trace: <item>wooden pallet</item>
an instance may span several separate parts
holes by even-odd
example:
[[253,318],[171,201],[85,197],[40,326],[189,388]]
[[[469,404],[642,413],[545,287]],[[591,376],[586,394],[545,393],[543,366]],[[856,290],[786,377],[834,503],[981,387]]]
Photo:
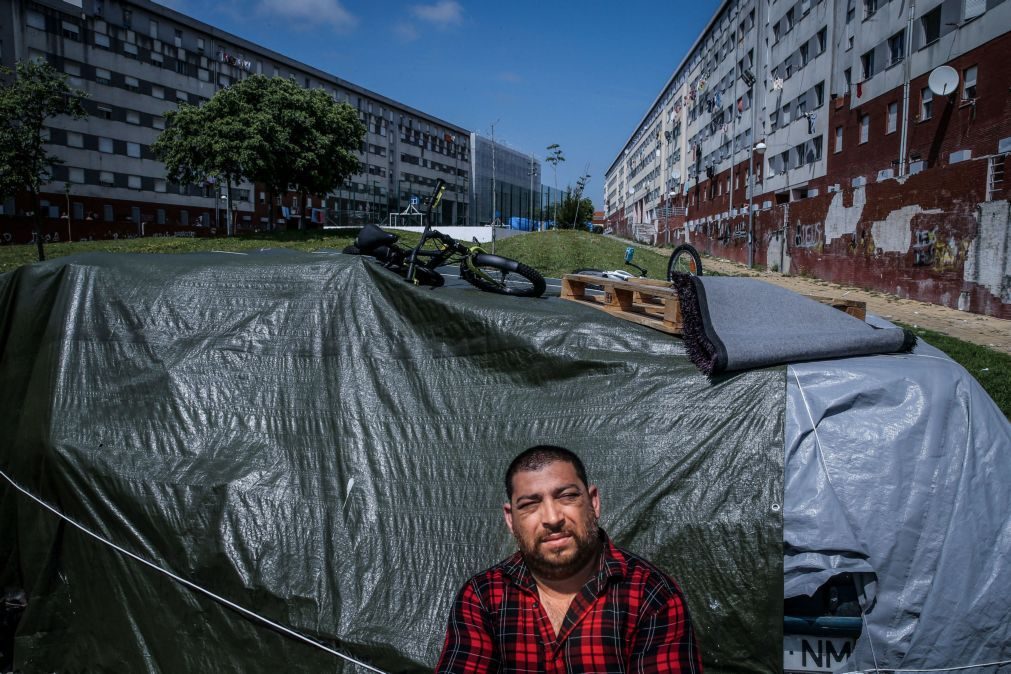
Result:
[[[589,275],[570,274],[563,277],[561,299],[586,303],[621,319],[643,325],[674,335],[681,335],[683,325],[677,293],[667,281],[648,279],[638,279],[627,281],[611,280]],[[587,294],[588,286],[595,286],[602,289],[603,295]]]
[[[568,274],[562,278],[561,299],[585,303],[621,319],[656,329],[666,333],[680,336],[683,331],[683,323],[678,296],[668,281],[638,278],[625,281],[606,279],[590,275]],[[866,304],[859,301],[812,295],[804,296],[842,311],[861,320],[866,320]],[[602,294],[588,294],[589,286],[602,289]]]

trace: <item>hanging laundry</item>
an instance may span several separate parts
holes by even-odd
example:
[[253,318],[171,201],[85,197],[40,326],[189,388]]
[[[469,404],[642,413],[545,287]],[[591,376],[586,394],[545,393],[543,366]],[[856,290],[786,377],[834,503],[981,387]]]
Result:
[[721,107],[721,93],[717,91],[714,97],[715,101],[715,105],[718,107]]
[[858,82],[856,85],[856,95],[859,99],[862,95],[862,82]]
[[737,109],[739,113],[743,112],[744,106],[744,101],[743,96],[737,99]]
[[815,122],[817,115],[815,112],[805,113],[808,121],[808,133],[813,134],[815,130]]
[[780,77],[776,77],[773,81],[773,91],[779,91],[783,89],[784,83],[783,79]]

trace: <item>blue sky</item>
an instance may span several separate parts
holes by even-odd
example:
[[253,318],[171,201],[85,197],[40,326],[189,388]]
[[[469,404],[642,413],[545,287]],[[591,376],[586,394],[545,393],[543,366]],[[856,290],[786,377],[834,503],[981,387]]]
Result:
[[[718,0],[652,2],[641,0],[569,2],[560,0],[487,2],[472,0],[215,0],[159,0],[181,12],[441,118],[488,136],[494,123],[496,140],[543,160],[547,144],[559,143],[567,160],[558,169],[559,186],[571,184],[587,170],[592,176],[586,191],[600,208],[604,172],[718,5]],[[545,183],[554,181],[549,166],[544,168]]]

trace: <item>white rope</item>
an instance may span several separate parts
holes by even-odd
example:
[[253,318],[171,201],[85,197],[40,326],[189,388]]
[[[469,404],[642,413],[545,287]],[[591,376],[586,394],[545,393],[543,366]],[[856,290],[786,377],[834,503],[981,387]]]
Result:
[[[962,671],[963,670],[1011,664],[1011,660],[1006,660],[987,663],[928,669],[893,669],[889,668],[881,669],[877,660],[867,621],[866,614],[862,607],[861,616],[864,626],[863,633],[867,640],[871,652],[874,669],[860,670],[864,674],[874,673],[879,674],[883,672],[890,673],[918,673]],[[790,368],[795,380],[811,425],[820,457],[822,449],[815,422],[797,373],[794,369]],[[941,359],[936,357],[919,354],[912,354],[920,357]],[[847,674],[857,674],[857,672],[851,672]]]
[[227,599],[145,559],[84,527],[24,488],[0,469],[0,475],[17,490],[44,508],[87,535],[158,572],[168,576],[178,582],[211,598],[248,617],[258,621],[290,637],[303,642],[372,672],[379,674],[387,674],[378,669],[316,641],[290,628],[275,622]]

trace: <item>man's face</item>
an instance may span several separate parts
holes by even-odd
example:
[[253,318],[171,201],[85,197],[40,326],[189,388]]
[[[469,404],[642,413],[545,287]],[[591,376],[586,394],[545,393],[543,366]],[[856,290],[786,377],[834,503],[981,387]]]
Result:
[[587,487],[579,478],[573,465],[564,461],[555,461],[535,471],[520,471],[513,476],[511,501],[503,506],[506,524],[516,539],[527,565],[534,574],[546,579],[559,580],[570,577],[584,568],[600,549],[599,533],[597,523],[600,511],[597,487]]

